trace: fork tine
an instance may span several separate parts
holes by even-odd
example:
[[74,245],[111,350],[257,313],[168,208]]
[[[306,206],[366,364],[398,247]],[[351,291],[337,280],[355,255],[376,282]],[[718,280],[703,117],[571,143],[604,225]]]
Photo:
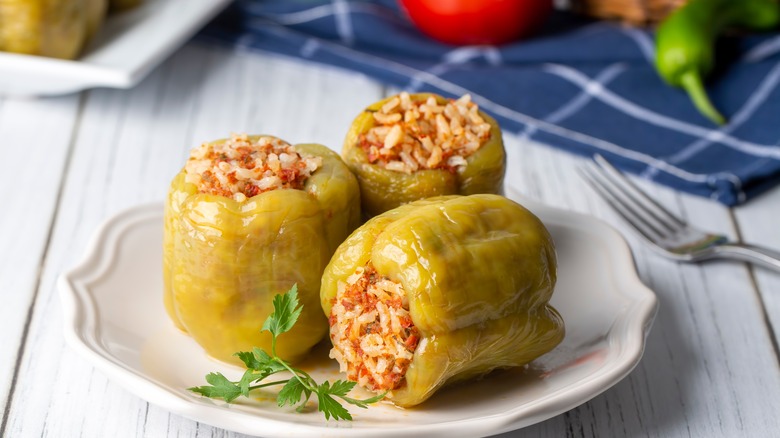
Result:
[[646,224],[654,230],[659,237],[663,239],[670,238],[680,230],[680,227],[671,225],[657,218],[643,200],[636,197],[629,192],[621,180],[616,180],[607,173],[604,168],[600,167],[598,163],[592,162],[590,166],[591,175],[602,185],[602,187],[611,193],[616,202],[620,203],[626,208],[632,210],[636,218]]
[[593,158],[598,165],[605,176],[617,186],[625,191],[627,195],[635,202],[641,205],[648,213],[652,214],[655,218],[672,232],[677,231],[688,225],[678,217],[662,206],[640,189],[629,179],[602,156],[597,153]]
[[662,234],[650,224],[645,221],[643,217],[638,214],[617,197],[611,188],[599,179],[594,163],[589,163],[584,166],[577,169],[588,184],[609,204],[611,208],[629,224],[643,237],[650,242],[655,242],[662,238]]

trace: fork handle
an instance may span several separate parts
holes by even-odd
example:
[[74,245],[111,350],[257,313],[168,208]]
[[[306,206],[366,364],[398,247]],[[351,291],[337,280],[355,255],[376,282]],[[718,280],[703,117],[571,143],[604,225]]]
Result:
[[732,243],[728,244],[724,244],[712,247],[712,257],[733,259],[753,263],[780,272],[780,252],[757,246],[745,244]]

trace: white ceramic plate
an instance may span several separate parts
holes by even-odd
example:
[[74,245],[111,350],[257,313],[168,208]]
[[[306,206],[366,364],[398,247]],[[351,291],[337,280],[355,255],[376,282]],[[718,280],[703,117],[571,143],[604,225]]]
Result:
[[189,38],[213,16],[228,4],[231,0],[146,0],[140,7],[121,13],[110,15],[83,55],[77,60],[65,60],[0,52],[0,94],[19,96],[60,95],[94,87],[129,88],[137,83],[158,64]]
[[[556,242],[559,259],[559,280],[552,301],[566,322],[567,334],[562,344],[523,370],[497,372],[484,379],[447,388],[416,409],[401,410],[383,402],[365,409],[351,408],[354,422],[326,421],[313,407],[304,414],[276,407],[272,396],[228,404],[196,396],[184,388],[204,384],[204,374],[218,370],[237,380],[242,370],[212,360],[187,336],[177,330],[168,319],[162,303],[162,205],[148,205],[127,210],[106,222],[98,232],[81,264],[59,278],[65,324],[65,337],[71,346],[117,383],[149,402],[192,419],[234,431],[263,436],[345,436],[356,437],[379,436],[471,436],[495,434],[531,425],[576,407],[604,391],[625,377],[640,360],[657,305],[656,297],[637,278],[628,246],[616,231],[596,219],[535,204],[523,202],[546,223]],[[316,350],[312,362],[305,366],[317,380],[339,378],[335,362],[326,360],[327,347]]]

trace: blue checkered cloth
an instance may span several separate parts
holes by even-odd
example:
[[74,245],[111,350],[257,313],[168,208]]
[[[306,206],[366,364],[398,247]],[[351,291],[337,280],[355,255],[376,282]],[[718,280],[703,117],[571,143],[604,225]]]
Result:
[[238,0],[201,33],[201,37],[245,48],[277,53],[354,70],[409,91],[428,91],[450,96],[470,93],[477,104],[498,119],[503,130],[582,155],[602,154],[620,168],[683,191],[715,199],[727,205],[739,204],[780,182],[780,34],[727,38],[718,48],[718,60],[727,67],[714,73],[708,91],[715,105],[731,120],[727,126],[717,127],[702,117],[693,107],[685,93],[664,84],[653,69],[654,39],[650,32],[606,22],[594,22],[558,13],[534,39],[502,46],[448,46],[426,38],[413,27],[392,0],[369,1],[351,0]]

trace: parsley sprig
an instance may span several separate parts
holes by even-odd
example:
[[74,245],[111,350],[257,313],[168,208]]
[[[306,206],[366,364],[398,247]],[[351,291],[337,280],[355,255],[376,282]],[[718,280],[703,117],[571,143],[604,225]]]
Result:
[[[220,398],[229,403],[241,396],[248,397],[251,391],[272,386],[283,386],[276,397],[279,408],[288,405],[297,406],[296,410],[301,413],[312,394],[317,394],[318,410],[324,414],[326,418],[352,420],[352,416],[336,398],[361,408],[381,400],[385,394],[362,400],[346,396],[356,383],[340,380],[319,384],[307,373],[292,366],[276,355],[276,344],[278,336],[292,329],[299,317],[303,307],[298,301],[297,284],[293,286],[286,294],[276,295],[273,301],[274,312],[265,320],[261,330],[272,333],[272,346],[270,355],[263,350],[255,347],[251,352],[239,352],[234,354],[245,364],[247,369],[239,381],[231,381],[219,372],[209,373],[205,378],[209,385],[188,388],[189,390],[210,398]],[[287,371],[293,376],[288,379],[265,381],[268,377]]]

